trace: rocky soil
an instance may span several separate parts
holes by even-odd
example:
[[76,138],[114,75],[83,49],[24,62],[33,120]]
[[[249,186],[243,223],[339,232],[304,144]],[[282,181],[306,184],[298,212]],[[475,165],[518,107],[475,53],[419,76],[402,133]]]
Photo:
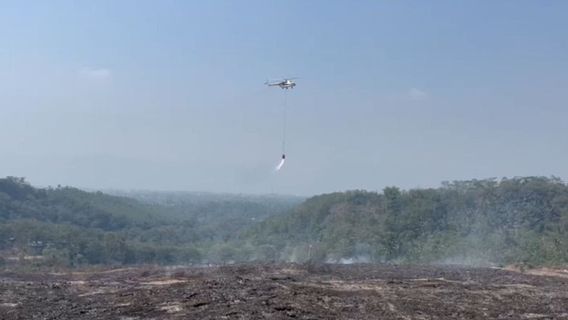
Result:
[[272,319],[568,319],[568,275],[560,271],[523,273],[511,270],[446,266],[342,265],[309,265],[277,264],[273,265],[238,265],[219,267],[188,267],[172,268],[142,267],[107,270],[58,273],[0,272],[0,319]]

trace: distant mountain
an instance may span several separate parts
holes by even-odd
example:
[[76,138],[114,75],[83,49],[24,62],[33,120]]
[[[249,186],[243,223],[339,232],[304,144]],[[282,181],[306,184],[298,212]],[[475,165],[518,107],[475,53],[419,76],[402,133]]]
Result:
[[306,199],[296,196],[274,195],[256,195],[195,192],[134,191],[109,191],[113,194],[128,197],[149,205],[153,205],[167,208],[170,216],[177,218],[190,218],[197,223],[200,232],[207,233],[206,237],[212,240],[226,240],[237,235],[243,230],[272,216],[283,214],[302,202]]
[[306,199],[305,197],[291,195],[269,194],[241,194],[223,193],[203,192],[181,191],[164,191],[142,190],[115,190],[111,189],[102,191],[108,194],[131,198],[147,203],[172,206],[179,205],[196,204],[196,205],[215,202],[240,202],[257,203],[276,202],[284,204],[299,203]]
[[333,261],[371,261],[493,264],[509,263],[550,264],[568,263],[568,186],[559,179],[540,177],[477,180],[446,183],[440,188],[403,191],[395,187],[386,188],[382,193],[354,191],[317,196],[307,200],[288,214],[273,217],[253,227],[246,236],[255,246],[266,248],[280,258],[300,261],[310,259]]

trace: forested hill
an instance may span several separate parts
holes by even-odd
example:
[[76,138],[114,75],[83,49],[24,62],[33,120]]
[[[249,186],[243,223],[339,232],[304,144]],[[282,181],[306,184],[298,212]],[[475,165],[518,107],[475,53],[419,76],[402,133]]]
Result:
[[382,193],[353,191],[315,196],[301,203],[302,199],[293,197],[224,195],[146,192],[128,195],[138,199],[70,188],[35,188],[19,177],[0,178],[0,263],[12,263],[15,257],[24,264],[30,256],[37,265],[60,265],[156,263],[165,264],[247,261],[255,260],[336,261],[351,259],[356,261],[496,264],[523,263],[536,265],[568,263],[568,186],[557,178],[532,177],[496,180],[480,180],[446,183],[439,188],[404,190],[393,187],[385,188]]
[[243,257],[233,245],[225,245],[248,227],[270,216],[286,212],[300,201],[296,198],[284,197],[252,197],[246,196],[220,197],[192,195],[189,202],[186,195],[158,193],[169,201],[142,201],[122,196],[114,196],[98,192],[88,192],[71,187],[35,188],[21,178],[9,177],[0,180],[0,265],[17,257],[35,257],[37,264],[60,265],[157,263],[166,264],[182,263],[221,262]]
[[369,261],[500,264],[513,263],[542,264],[559,264],[568,262],[568,186],[557,178],[528,177],[524,178],[480,180],[446,183],[440,188],[403,191],[395,187],[385,188],[382,193],[355,191],[322,195],[311,198],[287,215],[274,217],[254,227],[246,236],[256,246],[275,252],[276,256],[299,261],[309,259],[336,261],[342,259]]
[[98,192],[86,192],[72,187],[45,188],[47,189],[34,188],[22,178],[8,177],[0,180],[0,222],[5,222],[11,220],[29,219],[47,223],[64,224],[87,228],[93,228],[110,231],[131,227],[147,228],[165,223],[163,211],[159,208],[141,204],[137,201],[123,197],[112,196]]

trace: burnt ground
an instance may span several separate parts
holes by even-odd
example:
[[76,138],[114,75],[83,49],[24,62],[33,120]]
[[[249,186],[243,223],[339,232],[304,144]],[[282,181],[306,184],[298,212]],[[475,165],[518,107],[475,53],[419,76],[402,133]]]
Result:
[[545,272],[529,274],[499,269],[442,266],[340,265],[306,265],[281,264],[277,265],[240,265],[204,268],[160,268],[144,267],[72,273],[36,273],[0,272],[0,319],[6,319],[283,319],[568,319],[568,277],[560,272]]

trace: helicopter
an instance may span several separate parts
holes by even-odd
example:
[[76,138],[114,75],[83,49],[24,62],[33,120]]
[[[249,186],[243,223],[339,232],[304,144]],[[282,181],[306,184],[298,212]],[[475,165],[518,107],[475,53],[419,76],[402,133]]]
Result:
[[298,78],[286,78],[284,79],[272,82],[267,81],[266,80],[265,85],[270,86],[278,86],[283,89],[293,89],[296,85],[295,81],[292,81]]

